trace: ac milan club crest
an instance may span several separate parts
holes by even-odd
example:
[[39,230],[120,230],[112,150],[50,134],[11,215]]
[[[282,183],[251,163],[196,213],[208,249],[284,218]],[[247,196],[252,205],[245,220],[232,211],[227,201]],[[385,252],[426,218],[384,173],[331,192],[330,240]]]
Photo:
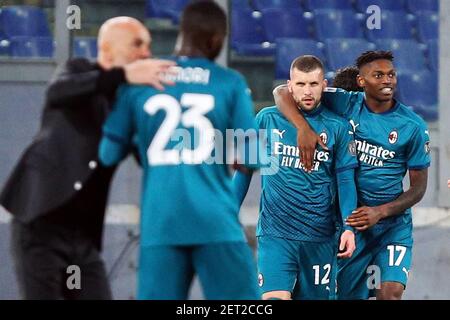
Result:
[[262,288],[264,281],[262,273],[259,273],[258,276],[258,284],[260,288],[261,286]]
[[426,154],[429,154],[431,151],[430,143],[428,140],[425,144],[425,150]]
[[395,144],[397,142],[398,138],[398,134],[396,130],[393,130],[389,135],[388,139],[390,144]]
[[327,136],[326,132],[323,132],[319,135],[321,139],[324,144],[327,144],[328,140],[328,136]]

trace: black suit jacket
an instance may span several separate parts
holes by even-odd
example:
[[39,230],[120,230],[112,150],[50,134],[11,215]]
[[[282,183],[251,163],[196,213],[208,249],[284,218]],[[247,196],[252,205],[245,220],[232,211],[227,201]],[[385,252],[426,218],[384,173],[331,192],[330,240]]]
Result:
[[67,208],[67,203],[71,203],[83,190],[93,175],[98,170],[105,170],[109,172],[102,172],[103,179],[98,193],[90,195],[91,201],[99,201],[100,205],[94,206],[103,220],[110,179],[114,168],[102,168],[97,160],[98,146],[102,131],[102,125],[108,114],[118,86],[125,81],[124,71],[120,67],[108,71],[102,70],[99,66],[84,59],[73,59],[57,72],[49,85],[47,92],[41,127],[31,144],[24,152],[5,185],[0,195],[0,204],[11,213],[20,221],[27,223],[50,212],[57,211],[59,207]]

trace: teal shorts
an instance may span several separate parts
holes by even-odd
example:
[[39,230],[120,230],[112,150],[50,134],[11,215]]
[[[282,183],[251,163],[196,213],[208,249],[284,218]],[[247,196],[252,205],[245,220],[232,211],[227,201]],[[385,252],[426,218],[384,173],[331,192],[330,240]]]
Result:
[[261,294],[272,291],[290,291],[293,299],[300,300],[327,300],[334,296],[335,288],[335,275],[336,245],[334,239],[324,242],[312,242],[292,240],[268,236],[258,236],[258,284],[260,288]]
[[259,300],[256,275],[256,265],[252,250],[246,242],[224,242],[190,246],[141,246],[138,271],[138,300],[184,300],[188,298],[189,289],[195,273],[198,275],[205,298],[215,300]]
[[375,295],[375,290],[380,288],[381,283],[386,282],[397,282],[403,284],[406,288],[412,257],[412,225],[398,224],[391,227],[375,226],[368,230],[363,232],[356,232],[355,237],[356,245],[356,249],[351,258],[338,260],[337,286],[337,298],[341,300],[367,299]]

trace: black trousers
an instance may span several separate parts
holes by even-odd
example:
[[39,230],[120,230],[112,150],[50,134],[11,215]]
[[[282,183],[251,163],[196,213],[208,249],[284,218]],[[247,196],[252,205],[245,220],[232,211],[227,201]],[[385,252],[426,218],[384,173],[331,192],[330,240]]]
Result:
[[92,240],[75,228],[49,222],[41,217],[28,224],[22,223],[15,219],[12,220],[12,255],[18,281],[20,293],[23,299],[33,299],[54,300],[58,299],[77,300],[85,300],[96,299],[107,300],[112,299],[111,291],[106,274],[106,270],[99,251]]

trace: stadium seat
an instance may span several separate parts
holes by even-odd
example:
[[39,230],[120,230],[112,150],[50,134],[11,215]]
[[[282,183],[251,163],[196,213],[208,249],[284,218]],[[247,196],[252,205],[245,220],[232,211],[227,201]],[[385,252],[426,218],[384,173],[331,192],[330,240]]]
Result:
[[413,40],[404,40],[387,39],[376,41],[377,49],[382,50],[389,50],[393,52],[394,56],[394,63],[396,67],[400,72],[412,70],[421,70],[426,68],[426,61],[424,53],[421,49],[419,44]]
[[348,10],[353,10],[352,1],[353,0],[338,0],[340,1],[332,0],[305,0],[304,3],[306,7],[309,11],[314,11],[324,9],[329,9]]
[[288,10],[280,8],[270,8],[261,10],[262,16],[262,23],[268,40],[273,43],[278,38],[311,38],[308,28],[309,24],[303,16],[301,10]]
[[260,18],[254,16],[254,13],[250,10],[233,10],[231,13],[231,47],[240,55],[249,55],[264,56],[273,55],[275,52],[275,45],[269,43],[265,34]]
[[247,10],[252,9],[248,0],[231,0],[231,10]]
[[439,14],[431,11],[424,11],[417,15],[418,35],[422,42],[425,42],[430,39],[439,39]]
[[438,12],[439,10],[439,0],[407,0],[407,7],[409,11],[415,14],[416,14],[422,11],[431,11]]
[[83,57],[89,59],[93,59],[97,57],[97,39],[94,37],[78,37],[73,39],[73,56],[76,57]]
[[299,0],[253,0],[254,5],[257,10],[260,10],[272,8],[294,9],[301,9],[301,6]]
[[183,10],[185,6],[189,3],[189,0],[147,0],[146,11],[147,17],[154,18],[164,18],[171,19],[174,24],[178,24]]
[[316,33],[316,37],[320,40],[323,41],[328,38],[363,38],[363,30],[360,22],[353,11],[347,10],[342,10],[338,11],[332,10],[318,10],[314,12],[314,20]]
[[401,102],[410,106],[426,120],[432,121],[437,119],[438,88],[437,74],[424,69],[423,71],[412,73],[408,73],[400,74],[398,78],[399,97]]
[[325,62],[325,57],[321,49],[320,43],[313,40],[301,39],[285,38],[277,39],[276,45],[275,73],[275,78],[281,80],[285,80],[289,79],[290,66],[293,60],[299,56],[307,54],[314,55],[321,59],[321,60]]
[[0,38],[0,56],[9,56],[10,54],[10,41],[7,39]]
[[32,6],[6,6],[1,9],[2,12],[0,20],[0,30],[2,30],[3,35],[9,38],[18,36],[39,37],[49,37],[51,36],[46,15],[44,11],[40,8]]
[[367,8],[372,5],[377,5],[382,11],[384,10],[397,11],[404,11],[406,10],[404,2],[404,0],[394,0],[396,1],[388,0],[357,0],[356,3],[357,10],[360,12],[366,13]]
[[371,43],[364,39],[355,39],[337,38],[335,39],[327,39],[325,42],[325,51],[327,55],[328,66],[329,66],[331,70],[336,70],[340,68],[355,64],[356,58],[364,52],[370,50],[375,50],[375,45]]
[[33,37],[19,36],[10,38],[10,54],[12,57],[41,58],[49,58],[53,56],[54,45],[51,37]]
[[439,43],[437,39],[432,39],[427,42],[428,54],[428,58],[431,69],[434,72],[438,72],[439,60]]
[[412,24],[404,12],[399,12],[385,10],[381,12],[381,29],[372,29],[374,30],[367,29],[367,36],[370,41],[374,42],[378,39],[413,39],[412,30]]

